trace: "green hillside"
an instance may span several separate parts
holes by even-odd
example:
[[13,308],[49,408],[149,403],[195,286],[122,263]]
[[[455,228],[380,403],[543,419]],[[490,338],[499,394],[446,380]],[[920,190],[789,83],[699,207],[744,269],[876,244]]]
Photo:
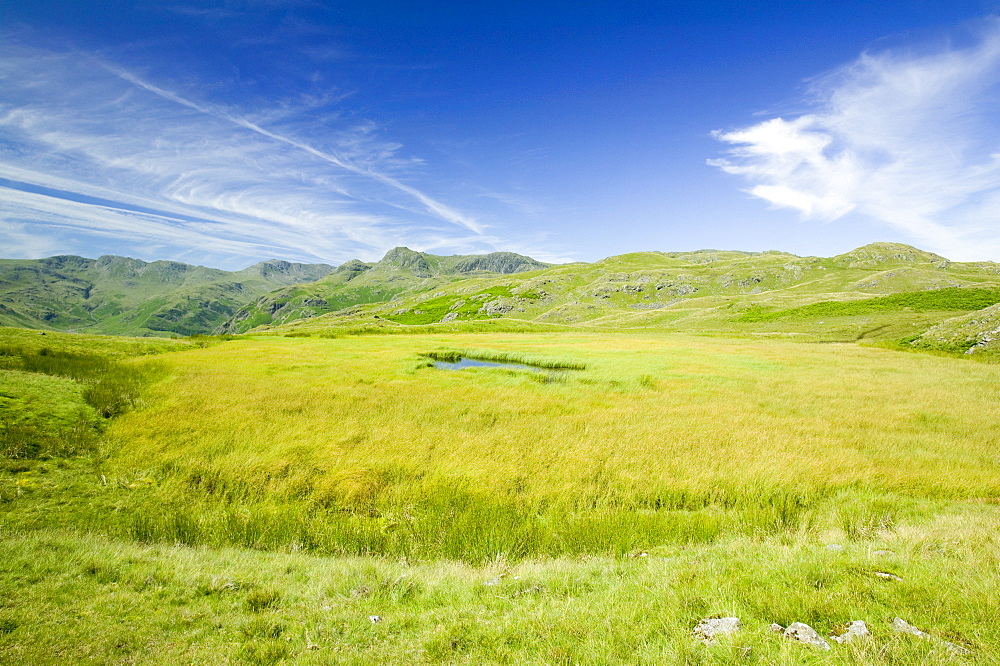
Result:
[[904,340],[904,345],[914,348],[956,352],[962,352],[966,354],[980,354],[1000,351],[1000,305],[992,305],[983,309],[949,318],[921,333]]
[[418,293],[399,293],[389,302],[360,305],[302,322],[292,322],[273,330],[284,333],[315,334],[364,326],[374,330],[404,331],[416,325],[436,325],[442,329],[462,327],[462,322],[502,320],[510,324],[622,329],[652,328],[657,330],[732,335],[775,335],[819,340],[846,341],[867,338],[901,339],[918,335],[947,319],[1000,303],[1000,265],[988,262],[959,263],[901,244],[875,243],[832,258],[803,257],[777,252],[758,253],[706,250],[694,252],[645,252],[614,256],[597,262],[560,265],[513,275],[475,277],[434,285]]
[[417,252],[401,246],[390,250],[378,263],[364,263],[358,260],[349,261],[315,282],[288,287],[263,296],[237,311],[218,331],[224,333],[242,333],[260,325],[275,325],[313,317],[361,304],[386,302],[402,296],[426,292],[455,281],[477,276],[500,276],[545,268],[547,265],[525,256],[509,252],[498,252],[482,255],[463,255],[441,256]]
[[238,272],[230,272],[171,261],[148,262],[117,256],[103,256],[95,260],[74,256],[57,256],[39,260],[0,260],[0,325],[56,330],[127,335],[209,334],[242,305],[280,286],[319,279],[332,268],[322,264],[312,265],[273,260],[259,263]]
[[786,253],[703,250],[690,252],[640,252],[610,257],[597,262],[549,265],[515,253],[439,256],[396,247],[374,264],[353,260],[337,267],[268,261],[235,273],[167,261],[151,262],[108,256],[95,260],[66,256],[33,261],[0,260],[0,325],[123,335],[182,335],[263,331],[301,335],[324,335],[353,330],[414,332],[418,326],[438,330],[643,329],[723,335],[776,336],[820,341],[895,340],[915,348],[976,353],[992,352],[1000,325],[987,309],[1000,302],[1000,265],[990,262],[960,263],[902,244],[874,243],[831,258],[801,257]]

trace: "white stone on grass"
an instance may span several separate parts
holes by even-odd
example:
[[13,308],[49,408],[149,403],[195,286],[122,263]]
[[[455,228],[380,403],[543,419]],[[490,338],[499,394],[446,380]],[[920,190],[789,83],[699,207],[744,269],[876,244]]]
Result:
[[969,654],[970,651],[966,648],[944,640],[936,639],[929,634],[919,629],[898,617],[892,620],[892,628],[898,632],[913,635],[925,639],[931,640],[942,644],[950,651],[956,654]]
[[897,632],[909,634],[923,638],[931,638],[929,634],[920,630],[899,617],[893,619],[891,626]]
[[902,578],[894,574],[886,572],[876,571],[874,575],[881,578],[898,582],[902,582]]
[[703,619],[694,627],[693,631],[694,637],[708,645],[712,645],[716,643],[719,637],[736,633],[741,629],[741,624],[739,619],[735,617],[727,617],[723,618],[709,618]]
[[826,650],[831,649],[829,644],[813,629],[809,625],[799,622],[795,622],[788,626],[783,633],[786,638],[793,639],[811,646]]
[[850,622],[845,632],[838,636],[832,638],[839,643],[844,644],[850,643],[856,640],[869,638],[871,634],[865,622],[860,620]]

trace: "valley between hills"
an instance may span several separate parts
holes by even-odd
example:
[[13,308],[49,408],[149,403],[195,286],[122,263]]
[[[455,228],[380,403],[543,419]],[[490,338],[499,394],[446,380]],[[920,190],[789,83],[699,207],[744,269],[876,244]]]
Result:
[[[377,262],[350,261],[338,267],[269,260],[237,272],[116,257],[0,260],[0,663],[269,664],[1000,664],[1000,401],[1000,263],[955,261],[905,245],[876,243],[830,258],[732,251],[639,252],[588,263],[549,265],[512,252],[444,257],[396,247]],[[447,370],[460,359],[479,363]]]

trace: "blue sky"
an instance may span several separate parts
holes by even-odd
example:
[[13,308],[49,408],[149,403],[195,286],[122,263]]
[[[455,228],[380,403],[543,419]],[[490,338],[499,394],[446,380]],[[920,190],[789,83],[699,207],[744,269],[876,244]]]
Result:
[[875,240],[905,242],[959,260],[1000,260],[1000,0],[871,2],[813,0],[640,2],[327,2],[323,0],[109,0],[98,3],[8,0],[0,6],[0,257],[119,254],[237,269],[266,258],[338,263],[354,258],[373,261],[397,244],[438,254],[515,251],[548,261],[593,260],[630,251],[719,248],[829,256]]

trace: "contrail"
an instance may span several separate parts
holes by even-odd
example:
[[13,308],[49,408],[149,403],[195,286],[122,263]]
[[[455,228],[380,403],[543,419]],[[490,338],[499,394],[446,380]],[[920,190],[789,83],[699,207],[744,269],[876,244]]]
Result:
[[956,165],[960,167],[962,166],[955,154],[952,150],[949,145],[942,141],[942,145],[945,147],[949,154],[952,158]]
[[479,235],[483,234],[483,227],[477,222],[426,195],[422,192],[391,177],[370,169],[364,169],[334,155],[317,149],[303,142],[270,131],[243,118],[237,117],[217,109],[203,106],[140,79],[128,72],[102,63],[105,69],[126,81],[149,92],[175,103],[222,120],[298,149],[347,171],[376,181],[414,198],[440,219],[465,228]]

